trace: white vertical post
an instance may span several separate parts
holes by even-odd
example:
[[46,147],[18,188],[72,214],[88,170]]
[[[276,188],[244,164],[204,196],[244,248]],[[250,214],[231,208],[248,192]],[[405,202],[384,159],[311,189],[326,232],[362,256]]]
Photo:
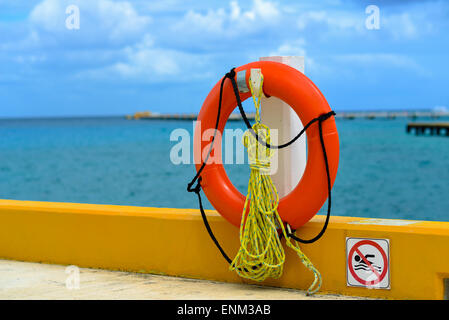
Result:
[[[278,150],[277,160],[278,158],[277,170],[271,177],[273,182],[276,187],[280,197],[284,196],[294,189],[302,177],[306,164],[306,136],[304,135],[295,142],[291,146]],[[287,142],[303,129],[303,125],[296,113],[290,106],[274,96],[267,98],[263,98],[261,102],[261,121],[271,129],[278,129],[278,138],[277,145],[282,144]],[[292,67],[304,73],[304,57],[300,56],[274,56],[272,57],[261,57],[259,61],[271,61],[283,63]]]

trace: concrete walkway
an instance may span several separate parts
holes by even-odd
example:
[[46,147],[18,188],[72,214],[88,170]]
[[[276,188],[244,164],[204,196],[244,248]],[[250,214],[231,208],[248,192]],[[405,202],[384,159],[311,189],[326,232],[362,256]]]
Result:
[[303,291],[239,284],[233,284],[155,275],[81,268],[35,263],[22,262],[5,260],[0,260],[0,299],[125,299],[221,299],[286,299],[290,300],[323,299],[357,299],[357,298],[332,295],[316,295],[308,298]]

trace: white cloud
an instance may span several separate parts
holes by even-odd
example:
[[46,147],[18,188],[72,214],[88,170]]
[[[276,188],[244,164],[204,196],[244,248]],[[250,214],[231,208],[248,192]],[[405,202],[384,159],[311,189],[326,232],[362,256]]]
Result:
[[387,29],[390,33],[395,39],[402,39],[400,38],[412,39],[424,34],[431,32],[433,29],[432,23],[427,16],[423,17],[420,13],[415,13],[403,12],[401,13],[388,16],[384,17],[381,21],[381,27]]
[[334,59],[339,62],[348,63],[352,65],[356,64],[362,66],[370,67],[377,66],[384,66],[393,67],[411,70],[419,74],[424,76],[428,76],[429,72],[422,66],[415,61],[415,60],[408,56],[400,54],[382,53],[367,53],[363,54],[347,54],[334,56]]
[[33,54],[31,55],[19,55],[15,56],[13,60],[21,64],[31,64],[36,63],[43,62],[47,60],[47,58],[45,54]]
[[310,27],[316,27],[316,25],[321,25],[325,27],[327,31],[331,32],[335,31],[340,32],[343,30],[352,30],[360,32],[363,31],[365,26],[364,21],[365,17],[363,13],[357,14],[352,12],[340,11],[326,11],[322,10],[318,11],[312,11],[305,12],[300,14],[298,20],[297,25],[300,30],[304,30]]
[[203,33],[224,35],[225,36],[239,34],[246,34],[265,26],[274,24],[280,20],[281,12],[276,3],[266,0],[253,0],[250,10],[243,11],[238,2],[234,0],[230,2],[230,8],[209,9],[206,13],[201,13],[194,10],[189,10],[179,22],[174,25],[174,30],[189,33],[205,34]]
[[99,0],[95,1],[97,5],[96,12],[98,12],[99,19],[102,23],[103,28],[112,30],[110,35],[112,39],[126,37],[131,34],[141,34],[151,21],[150,17],[139,15],[134,8],[129,2],[114,2],[107,0]]
[[8,50],[19,51],[28,49],[36,47],[40,45],[41,41],[39,34],[35,30],[31,30],[25,38],[19,40],[13,41],[8,42],[0,44],[0,49],[5,51]]
[[254,12],[255,17],[259,17],[261,20],[266,21],[271,21],[274,19],[278,19],[280,15],[280,13],[275,3],[269,1],[259,0],[254,0],[253,5],[252,12]]
[[305,11],[300,14],[297,21],[297,26],[300,31],[311,31],[326,38],[337,36],[342,37],[355,34],[370,35],[377,33],[391,37],[396,40],[399,39],[411,39],[435,31],[432,16],[436,17],[440,15],[434,7],[423,4],[422,6],[410,7],[404,7],[403,11],[392,13],[381,7],[379,13],[380,29],[375,31],[369,30],[365,27],[365,21],[369,16],[362,10],[343,11],[334,9],[326,10],[315,10]]
[[[96,1],[84,0],[43,0],[32,9],[28,19],[29,34],[21,40],[0,44],[0,49],[9,49],[19,51],[11,61],[20,64],[30,64],[47,63],[53,65],[61,65],[69,67],[71,72],[66,72],[67,77],[81,79],[112,80],[130,80],[140,82],[159,82],[170,81],[175,82],[208,77],[211,75],[210,58],[209,54],[192,53],[170,47],[171,43],[162,47],[157,38],[148,32],[148,27],[151,22],[151,18],[137,11],[131,3],[127,1],[100,0]],[[71,4],[76,4],[80,9],[80,29],[75,31],[69,30],[65,27],[66,7]],[[210,16],[192,16],[199,24],[204,23],[204,27],[211,28],[210,22],[216,20],[221,13],[219,9]]]
[[417,64],[410,58],[402,55],[393,54],[373,53],[366,54],[347,54],[335,56],[336,61],[355,63],[360,64],[373,64],[371,63],[382,64],[387,63],[387,64],[401,67],[408,66]]
[[[267,55],[306,56],[307,71],[321,76],[339,72],[340,65],[352,69],[355,64],[361,69],[369,65],[373,68],[384,65],[411,70],[425,74],[426,70],[414,60],[406,56],[386,53],[376,54],[350,54],[335,56],[336,53],[350,53],[355,46],[371,41],[393,41],[397,38],[415,38],[431,28],[431,24],[422,24],[422,20],[429,20],[428,10],[419,11],[410,7],[400,8],[393,14],[381,8],[381,31],[372,31],[365,29],[365,8],[342,10],[341,6],[310,3],[285,3],[274,0],[254,0],[246,2],[235,0],[206,6],[200,3],[187,3],[180,0],[170,0],[158,2],[114,0],[42,0],[31,11],[25,33],[15,41],[8,40],[0,44],[0,49],[15,50],[14,61],[18,63],[58,65],[70,70],[71,74],[92,77],[158,81],[186,79],[188,74],[203,78],[215,73],[225,65],[254,60]],[[72,31],[65,28],[66,8],[70,3],[80,7],[80,30]],[[152,23],[151,13],[157,23]]]
[[229,16],[230,20],[237,21],[241,20],[242,23],[245,20],[260,22],[272,22],[276,20],[280,17],[280,11],[278,8],[277,4],[274,3],[267,0],[253,0],[252,6],[250,10],[244,11],[243,12],[238,2],[234,0],[230,4],[230,12]]
[[306,52],[305,47],[306,42],[304,38],[301,38],[296,40],[285,42],[278,47],[276,51],[270,52],[269,56],[306,56]]
[[231,1],[230,6],[231,7],[230,18],[232,20],[238,20],[241,15],[241,10],[240,6],[239,6],[237,1]]
[[[124,41],[130,37],[140,36],[151,21],[151,17],[139,15],[131,3],[124,1],[98,0],[93,1],[89,0],[44,0],[34,7],[30,14],[29,19],[33,28],[44,31],[50,35],[57,36],[67,35],[68,31],[64,22],[68,16],[65,11],[66,7],[73,4],[79,7],[80,11],[80,28],[77,32],[84,36],[76,39],[80,41],[83,39],[90,42],[93,38],[100,39],[106,39],[112,41]],[[72,30],[72,36],[74,35]]]
[[221,8],[217,10],[208,10],[206,14],[200,14],[193,10],[189,10],[186,14],[181,22],[175,25],[177,30],[189,31],[193,27],[204,32],[212,32],[214,33],[223,31],[223,25],[227,17],[225,10]]
[[30,14],[29,19],[32,23],[38,25],[47,30],[57,30],[64,27],[65,15],[65,8],[62,1],[54,0],[45,0],[38,4],[34,7]]
[[118,72],[118,73],[126,78],[131,78],[154,75],[174,75],[180,72],[180,67],[177,61],[180,56],[180,54],[174,51],[158,49],[153,47],[153,42],[147,35],[142,42],[132,47],[128,47],[124,49],[126,60],[125,62],[119,62],[112,66],[112,69]]
[[202,78],[210,76],[208,72],[201,72],[198,70],[205,70],[204,66],[209,63],[207,56],[191,54],[175,50],[161,48],[155,47],[152,37],[147,33],[140,42],[132,46],[128,46],[122,50],[122,57],[118,62],[103,68],[99,68],[81,72],[77,74],[77,77],[86,77],[108,79],[119,77],[125,79],[146,82],[161,82],[169,80],[173,82],[183,81]]

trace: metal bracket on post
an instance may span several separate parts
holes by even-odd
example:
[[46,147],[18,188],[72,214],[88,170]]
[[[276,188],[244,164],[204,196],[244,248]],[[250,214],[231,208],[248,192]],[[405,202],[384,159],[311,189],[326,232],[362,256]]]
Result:
[[245,93],[250,91],[246,83],[246,70],[242,70],[242,71],[237,72],[236,82],[237,82],[238,89],[240,93]]
[[[261,69],[257,68],[252,68],[250,71],[250,78],[249,80],[253,89],[256,94],[260,92],[261,88],[261,84],[263,76]],[[262,97],[266,97],[265,96],[263,93],[263,89],[262,91]]]

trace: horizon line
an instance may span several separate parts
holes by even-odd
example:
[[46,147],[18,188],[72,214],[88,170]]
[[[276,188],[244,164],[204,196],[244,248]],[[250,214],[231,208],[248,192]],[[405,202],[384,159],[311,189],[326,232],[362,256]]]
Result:
[[[105,114],[101,115],[97,114],[87,115],[89,114],[71,115],[48,115],[26,116],[0,116],[0,120],[41,120],[64,119],[71,119],[104,118],[114,118],[125,117],[128,115],[134,115],[134,113],[141,112],[150,111],[148,110],[141,111],[135,111],[131,113],[123,114]],[[410,112],[438,112],[430,108],[415,109],[411,108],[412,109],[368,109],[364,110],[360,109],[349,109],[337,111],[335,112],[339,113],[379,113]],[[195,113],[180,112],[166,113],[154,112],[154,114],[161,115],[182,115],[193,114]],[[233,112],[239,114],[238,110]]]

